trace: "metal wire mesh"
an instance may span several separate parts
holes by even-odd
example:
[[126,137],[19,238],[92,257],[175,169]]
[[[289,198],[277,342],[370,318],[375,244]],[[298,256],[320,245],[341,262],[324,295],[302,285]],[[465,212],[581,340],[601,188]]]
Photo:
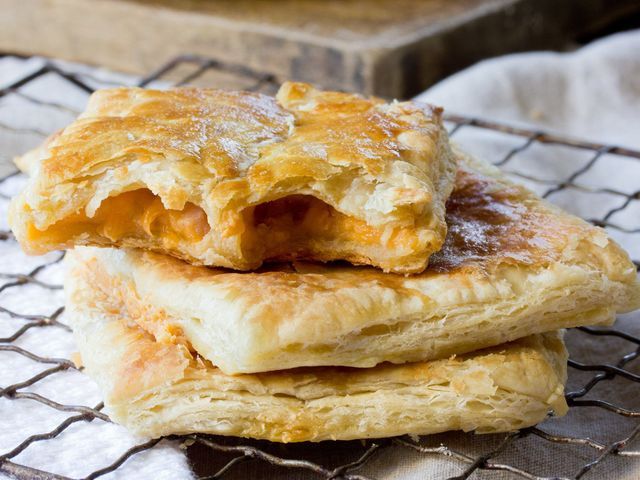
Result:
[[[580,387],[565,394],[571,409],[591,407],[603,413],[610,413],[632,419],[634,428],[607,445],[590,439],[553,434],[536,426],[504,435],[497,447],[478,457],[444,444],[430,446],[422,439],[404,437],[362,442],[335,442],[313,446],[314,456],[302,455],[299,445],[285,446],[259,442],[202,435],[169,437],[193,448],[214,451],[219,464],[214,471],[201,474],[199,478],[216,478],[225,476],[248,460],[263,462],[265,467],[289,470],[303,470],[326,479],[360,479],[371,478],[355,473],[387,448],[402,448],[427,456],[445,456],[457,463],[461,472],[452,478],[463,479],[495,471],[505,472],[516,478],[541,480],[582,478],[599,465],[612,458],[639,457],[640,451],[628,449],[629,444],[640,435],[640,412],[589,395],[598,384],[616,379],[640,384],[640,376],[626,368],[640,355],[640,338],[614,329],[579,328],[580,335],[615,337],[626,345],[619,352],[631,348],[630,353],[621,354],[616,361],[587,364],[569,360],[570,376],[579,371],[592,372]],[[541,131],[535,131],[478,119],[451,115],[446,118],[451,125],[450,134],[455,137],[463,130],[471,129],[519,138],[521,142],[493,161],[513,175],[543,188],[543,196],[552,197],[563,190],[574,190],[593,195],[604,193],[619,199],[619,203],[602,214],[588,220],[611,231],[640,235],[640,224],[629,227],[617,224],[612,217],[640,199],[640,190],[629,193],[613,188],[595,188],[580,183],[580,179],[608,154],[640,161],[640,152],[616,146],[574,140]],[[0,314],[23,321],[22,326],[9,335],[0,339],[0,350],[25,357],[32,361],[49,367],[24,381],[0,387],[0,397],[14,401],[20,399],[37,402],[55,410],[74,413],[51,430],[30,435],[9,451],[0,453],[0,471],[18,478],[59,479],[69,478],[52,472],[47,472],[13,462],[15,457],[38,442],[46,442],[55,438],[72,425],[111,421],[102,411],[102,403],[92,406],[62,404],[28,389],[58,372],[78,369],[70,359],[39,356],[13,343],[31,329],[55,328],[69,330],[59,319],[63,308],[50,312],[26,315],[0,306]],[[498,461],[501,453],[528,438],[536,438],[554,445],[570,445],[595,452],[595,458],[567,477],[547,476]],[[243,76],[252,90],[273,91],[278,83],[276,78],[238,66],[192,56],[181,56],[137,82],[142,87],[159,81],[181,85],[192,83],[212,69],[222,69]],[[509,167],[520,154],[537,145],[542,146],[563,146],[575,151],[590,152],[591,157],[563,179],[544,179]],[[0,100],[17,96],[44,110],[70,110],[54,98],[45,100],[31,96],[24,88],[44,75],[55,75],[84,94],[93,92],[91,74],[72,72],[52,63],[46,63],[40,68],[15,80],[0,91]],[[62,288],[41,279],[44,273],[62,260],[64,253],[38,266],[26,274],[0,273],[0,278],[6,281],[0,288],[0,293],[33,285],[50,290]],[[155,448],[161,440],[152,440],[131,447],[113,462],[87,475],[84,479],[94,479],[115,471],[138,453]],[[43,135],[50,133],[0,122],[0,128],[11,132]],[[0,231],[0,247],[16,241],[10,231]],[[329,465],[327,460],[337,448],[341,449],[339,465]],[[0,179],[0,186],[19,173],[14,172]],[[9,195],[0,194],[0,205],[9,201]],[[639,257],[633,261],[640,268]]]

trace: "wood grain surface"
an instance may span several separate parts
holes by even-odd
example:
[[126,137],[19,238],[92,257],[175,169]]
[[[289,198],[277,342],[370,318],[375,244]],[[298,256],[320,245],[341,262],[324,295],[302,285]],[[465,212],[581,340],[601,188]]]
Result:
[[[445,0],[248,0],[226,1],[190,0],[0,0],[0,51],[29,55],[37,54],[96,64],[131,73],[147,73],[179,54],[194,54],[242,65],[286,79],[311,81],[323,86],[401,98],[415,94],[441,78],[480,59],[509,52],[540,48],[556,48],[576,37],[640,9],[640,3],[634,0]],[[229,74],[206,79],[207,83],[242,87],[242,78]]]

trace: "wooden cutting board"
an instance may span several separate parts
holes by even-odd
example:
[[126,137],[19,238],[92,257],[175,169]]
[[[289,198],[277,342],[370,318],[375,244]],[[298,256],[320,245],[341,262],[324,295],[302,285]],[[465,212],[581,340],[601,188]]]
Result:
[[[30,55],[37,54],[95,64],[126,72],[145,74],[179,54],[195,54],[247,66],[258,71],[274,74],[280,79],[296,79],[314,82],[322,86],[371,93],[387,97],[403,98],[417,93],[443,77],[480,59],[513,51],[559,47],[576,37],[640,9],[638,0],[413,0],[245,0],[229,1],[187,0],[0,0],[0,51]],[[238,78],[226,74],[205,82],[236,87]]]

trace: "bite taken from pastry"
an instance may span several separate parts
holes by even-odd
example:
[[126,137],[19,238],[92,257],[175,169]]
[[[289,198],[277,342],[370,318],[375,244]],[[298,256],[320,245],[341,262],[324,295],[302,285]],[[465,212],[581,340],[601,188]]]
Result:
[[10,225],[26,252],[35,254],[80,245],[137,247],[177,257],[194,264],[250,271],[266,261],[308,260],[321,261],[343,260],[401,273],[421,272],[427,266],[430,255],[441,248],[446,235],[445,204],[453,186],[456,166],[438,108],[410,102],[385,102],[356,95],[318,90],[305,83],[284,83],[275,98],[257,93],[188,88],[163,91],[128,88],[101,90],[92,95],[86,110],[76,121],[15,162],[32,176],[25,190],[11,203]]

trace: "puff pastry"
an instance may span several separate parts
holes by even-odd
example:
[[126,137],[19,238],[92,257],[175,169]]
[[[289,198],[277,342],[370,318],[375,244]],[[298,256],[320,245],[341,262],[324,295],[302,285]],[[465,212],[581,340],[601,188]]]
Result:
[[445,238],[444,205],[453,185],[456,165],[441,120],[441,110],[420,103],[386,103],[349,94],[319,91],[307,84],[285,83],[274,98],[254,93],[199,89],[179,89],[164,91],[123,88],[98,91],[91,98],[85,112],[76,121],[15,163],[33,174],[29,185],[12,203],[9,223],[26,252],[40,254],[50,250],[82,245],[137,247],[172,255],[196,264],[247,270],[259,267],[263,261],[305,259],[327,261],[340,259],[402,273],[423,271],[431,253],[440,249]]
[[307,366],[336,366],[371,367],[382,362],[399,363],[445,357],[507,342],[528,335],[567,327],[613,323],[615,314],[639,307],[640,289],[635,268],[624,251],[601,230],[548,204],[524,188],[511,184],[494,168],[462,156],[455,188],[447,204],[448,237],[442,250],[433,256],[430,267],[420,275],[406,276],[384,273],[377,269],[336,264],[324,265],[296,262],[245,273],[196,267],[166,256],[135,250],[77,248],[73,253],[91,273],[92,286],[128,305],[131,317],[160,342],[180,342],[191,347],[228,374],[259,372]]
[[99,290],[85,288],[93,279],[76,256],[72,263],[65,287],[68,295],[66,320],[72,326],[86,372],[96,380],[102,390],[107,411],[111,418],[136,433],[152,437],[200,432],[291,442],[383,437],[404,434],[427,434],[450,430],[475,430],[482,433],[514,430],[542,421],[551,410],[560,416],[567,411],[563,390],[566,377],[566,353],[558,332],[528,337],[515,342],[475,353],[441,360],[400,365],[387,364],[368,369],[320,367],[268,373],[229,376],[179,343],[157,341],[133,321],[125,304]]

